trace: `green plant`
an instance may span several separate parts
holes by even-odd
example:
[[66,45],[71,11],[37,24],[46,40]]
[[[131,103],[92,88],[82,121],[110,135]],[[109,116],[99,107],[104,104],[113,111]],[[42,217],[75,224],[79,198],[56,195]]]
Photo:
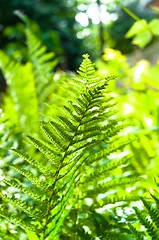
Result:
[[158,63],[152,67],[149,62],[144,59],[141,60],[132,66],[131,67],[127,57],[120,52],[116,50],[107,48],[104,53],[102,61],[98,60],[97,65],[99,73],[105,74],[109,75],[112,71],[119,76],[117,80],[112,82],[110,86],[117,98],[121,113],[125,116],[128,127],[127,132],[131,133],[135,136],[137,140],[130,144],[132,152],[136,160],[133,162],[134,170],[141,174],[151,175],[155,176],[158,175],[158,164],[159,160],[158,155],[158,135],[159,117],[158,119],[159,105],[158,99],[159,85],[158,78],[159,70]]
[[[127,58],[118,51],[111,49],[106,49],[102,61],[97,61],[98,72],[94,67],[87,54],[86,54],[77,74],[53,72],[56,61],[53,53],[48,53],[46,49],[32,32],[27,24],[26,33],[28,56],[29,61],[25,64],[7,56],[4,52],[0,52],[1,57],[0,64],[8,85],[7,94],[3,95],[0,112],[0,143],[1,187],[0,202],[1,209],[0,228],[0,238],[5,240],[12,239],[37,240],[82,239],[104,239],[115,240],[158,239],[158,186],[154,182],[154,177],[158,176],[158,127],[159,123],[158,112],[158,64],[152,67],[145,61],[141,61],[132,67],[128,63]],[[113,77],[102,78],[100,72],[104,75],[110,76],[112,73],[119,76],[117,80]],[[27,23],[28,19],[22,14],[23,20]],[[115,103],[114,95],[119,103]]]
[[[109,79],[101,78],[96,75],[93,65],[89,59],[88,55],[84,55],[84,59],[79,69],[78,75],[73,78],[72,84],[74,83],[78,90],[73,98],[65,102],[65,106],[59,108],[58,116],[50,116],[50,122],[41,121],[41,127],[46,137],[39,138],[32,136],[27,136],[29,141],[40,152],[31,156],[19,150],[13,150],[16,154],[27,162],[33,166],[27,170],[27,169],[17,164],[10,164],[10,167],[17,171],[24,176],[24,182],[19,182],[17,178],[13,179],[5,179],[4,182],[15,189],[13,196],[7,196],[7,191],[1,195],[3,201],[0,214],[5,218],[21,226],[28,234],[40,239],[59,239],[60,233],[62,238],[67,237],[71,239],[77,238],[86,239],[91,236],[94,238],[103,234],[95,227],[98,222],[92,222],[91,217],[101,215],[96,212],[99,208],[104,208],[107,204],[138,199],[132,192],[128,195],[125,190],[125,187],[137,182],[138,177],[130,173],[127,177],[123,175],[123,170],[127,168],[130,157],[124,149],[131,140],[122,140],[123,137],[118,137],[119,132],[122,133],[122,121],[117,116],[114,107],[114,101],[107,89]],[[115,219],[113,224],[106,231],[108,238],[119,233],[110,233],[115,226]],[[89,228],[89,234],[84,231],[84,226]],[[105,216],[107,220],[110,214],[107,212]],[[10,204],[15,207],[9,209]]]
[[[44,102],[49,102],[48,95],[50,98],[50,91],[53,91],[53,70],[57,62],[57,61],[54,57],[54,53],[48,53],[45,46],[41,42],[32,32],[30,28],[26,28],[26,34],[28,54],[28,60],[25,64],[12,57],[7,56],[6,52],[0,51],[0,66],[5,79],[7,83],[7,91],[2,96],[2,101],[0,104],[0,162],[2,169],[0,174],[2,179],[5,175],[10,176],[17,177],[17,173],[9,168],[8,170],[8,165],[14,160],[18,161],[16,156],[10,151],[11,148],[20,147],[24,152],[29,151],[28,144],[22,144],[24,135],[30,133],[39,134],[39,123],[42,113],[44,113],[46,109]],[[3,229],[11,229],[15,231],[9,224],[2,222]],[[2,183],[1,188],[9,188]],[[35,60],[38,63],[35,67]],[[24,162],[23,166],[27,167]],[[42,72],[39,74],[40,68]],[[6,234],[4,233],[3,239]],[[23,181],[21,176],[21,181]]]
[[140,47],[141,48],[143,48],[151,42],[154,37],[158,37],[159,35],[159,30],[158,23],[159,25],[159,21],[156,17],[156,19],[152,19],[149,23],[144,19],[137,19],[137,20],[132,26],[129,30],[126,35],[126,38],[133,38],[132,43]]
[[[39,39],[37,39],[28,26],[25,31],[26,35],[28,55],[28,63],[24,64],[15,60],[8,56],[2,51],[0,51],[0,66],[3,74],[6,80],[8,87],[8,93],[3,99],[4,103],[4,113],[7,119],[11,115],[12,120],[12,124],[15,124],[21,128],[23,132],[35,132],[38,128],[38,124],[40,119],[39,114],[39,110],[42,114],[44,107],[44,102],[53,90],[53,83],[52,79],[53,75],[52,72],[58,61],[54,59],[54,53],[48,53],[45,46],[41,42]],[[34,125],[30,124],[30,119],[35,122],[38,122]],[[30,110],[30,105],[32,107]]]
[[[146,188],[148,192],[146,192],[144,197],[140,198],[143,200],[134,207],[134,212],[129,214],[127,223],[131,232],[130,236],[134,239],[140,240],[151,239],[158,239],[158,213],[158,187],[155,186],[154,182],[154,178],[158,178],[158,171],[159,157],[158,150],[159,110],[158,94],[159,88],[158,76],[159,72],[158,62],[152,66],[148,60],[142,59],[133,65],[130,64],[131,59],[130,59],[117,50],[106,48],[102,60],[98,60],[97,65],[100,73],[109,75],[112,72],[119,76],[117,81],[111,84],[111,88],[118,99],[118,103],[121,111],[125,117],[128,125],[127,132],[136,136],[136,140],[129,144],[131,153],[133,153],[134,159],[131,165],[132,171],[143,175],[142,186]],[[125,37],[133,37],[133,43],[143,49],[154,37],[158,37],[158,20],[154,19],[147,23],[146,20],[139,20],[132,12],[127,9],[124,10],[136,20],[136,21]],[[155,188],[155,192],[151,190]],[[122,215],[124,215],[124,209],[123,211]],[[149,194],[150,191],[153,194]]]
[[132,222],[129,226],[133,235],[137,240],[147,239],[158,240],[159,238],[159,233],[158,229],[159,225],[159,212],[158,208],[159,204],[158,186],[158,180],[155,180],[151,185],[150,191],[146,199],[145,198],[141,198],[143,204],[141,207],[141,208],[134,207],[136,218],[139,221]]

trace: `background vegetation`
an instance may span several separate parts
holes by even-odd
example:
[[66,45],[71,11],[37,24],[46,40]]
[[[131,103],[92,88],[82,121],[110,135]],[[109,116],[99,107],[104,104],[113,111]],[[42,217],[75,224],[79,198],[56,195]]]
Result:
[[[0,172],[1,204],[0,239],[134,239],[158,239],[159,214],[158,210],[159,198],[158,192],[159,142],[159,68],[158,57],[152,54],[158,48],[159,26],[158,12],[152,8],[153,4],[148,1],[80,1],[34,1],[5,1],[0,11],[0,17],[2,37],[0,41],[0,66],[1,70],[0,87],[0,162],[1,168]],[[91,59],[95,64],[95,69],[87,54],[83,53],[89,53]],[[149,55],[147,59],[142,57]]]

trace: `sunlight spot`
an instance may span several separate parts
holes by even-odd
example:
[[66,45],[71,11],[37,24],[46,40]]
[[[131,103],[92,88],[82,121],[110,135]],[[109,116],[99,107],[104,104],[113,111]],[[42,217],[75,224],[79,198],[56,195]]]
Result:
[[88,8],[86,12],[86,13],[89,19],[90,18],[92,20],[93,24],[99,24],[100,20],[99,15],[97,4],[95,3],[96,4],[91,4]]
[[129,205],[132,207],[136,207],[140,209],[141,211],[143,208],[143,203],[140,199],[139,201],[133,202]]
[[81,4],[77,6],[78,10],[81,11],[86,11],[87,9],[87,5],[85,4]]
[[109,159],[113,159],[111,160],[116,159],[117,159],[127,156],[127,155],[129,152],[125,150],[125,151],[118,153],[112,153],[109,155]]
[[[99,24],[100,22],[100,21],[106,24],[110,23],[111,21],[115,21],[117,18],[117,14],[113,13],[111,13],[107,12],[106,6],[105,4],[101,4],[99,10],[97,3],[92,1],[91,3],[86,5],[87,4],[81,4],[78,6],[78,10],[80,11],[75,17],[75,19],[81,26],[86,27],[89,25],[89,19],[91,20],[93,24]],[[79,38],[81,38],[80,35]]]
[[14,197],[20,199],[20,195],[21,194],[17,193],[13,195],[16,196]]
[[90,24],[89,23],[88,18],[86,14],[82,12],[81,12],[77,14],[75,18],[76,21],[79,22],[81,26],[86,27]]
[[124,210],[124,212],[128,215],[135,214],[135,210],[134,209],[129,207],[125,207]]
[[100,208],[96,209],[97,214],[98,213],[102,213],[106,211],[110,212],[111,210],[111,208],[118,207],[118,206],[122,206],[124,202],[120,201],[122,202],[118,202],[113,204],[108,204]]
[[2,126],[4,125],[0,125],[0,133],[2,131],[4,127]]
[[130,193],[133,189],[134,191],[134,187],[127,187],[126,190],[126,192]]
[[149,65],[148,61],[144,60],[142,60],[138,62],[136,68],[135,66],[134,74],[135,82],[140,82],[141,80],[141,75]]
[[148,117],[145,117],[144,119],[145,121],[145,125],[146,123],[147,127],[152,127],[153,125],[153,119]]
[[88,206],[91,206],[93,204],[93,200],[90,198],[85,198],[85,201]]
[[113,189],[107,192],[98,194],[97,199],[98,200],[103,199],[107,197],[112,194],[116,194],[116,190]]
[[77,37],[80,39],[84,38],[85,37],[90,35],[90,30],[88,29],[84,29],[84,30],[77,33]]
[[133,112],[134,111],[134,107],[131,105],[127,103],[124,103],[123,106],[123,113],[125,114],[129,114]]
[[120,135],[119,133],[119,136],[126,135],[128,135],[130,133],[134,133],[139,131],[142,129],[138,126],[129,126],[131,127],[127,127],[124,131],[122,131]]
[[70,210],[72,207],[72,205],[69,205],[65,207],[67,208],[65,209]]
[[123,176],[125,176],[126,177],[131,175],[131,172],[129,171],[125,172],[124,171]]
[[[4,186],[4,182],[2,181],[6,178],[2,175],[3,176],[0,175],[0,185]],[[3,173],[3,172],[4,171],[0,170],[0,174],[4,174]],[[1,168],[1,164],[0,165]],[[1,160],[0,162],[1,163]]]
[[83,226],[83,227],[85,231],[86,232],[90,234],[91,232],[88,226]]
[[106,5],[104,4],[102,4],[100,10],[100,18],[102,22],[106,24],[112,21],[118,20],[117,19],[117,14],[113,13],[111,13],[111,14],[107,12]]
[[46,180],[45,176],[40,176],[40,180],[42,181]]

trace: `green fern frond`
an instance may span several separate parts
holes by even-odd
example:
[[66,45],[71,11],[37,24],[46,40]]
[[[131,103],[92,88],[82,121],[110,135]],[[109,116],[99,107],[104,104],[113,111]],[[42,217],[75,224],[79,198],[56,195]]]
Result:
[[158,194],[155,190],[153,196],[151,193],[150,196],[147,198],[142,197],[140,198],[142,201],[143,205],[141,209],[138,208],[140,207],[134,207],[136,214],[137,220],[138,218],[138,222],[139,223],[135,222],[129,225],[129,227],[133,235],[133,236],[137,237],[134,239],[144,239],[146,238],[156,240],[154,239],[159,239],[159,214],[158,205],[159,203],[158,198]]
[[158,229],[159,227],[159,216],[158,203],[157,206],[149,202],[148,202],[143,198],[141,198],[141,199],[144,204],[144,205],[146,208],[149,214],[149,215],[151,218],[153,222],[156,226]]
[[48,53],[46,48],[36,36],[32,32],[30,28],[27,28],[26,31],[27,46],[28,48],[29,60],[31,61],[33,69],[33,72],[37,94],[40,103],[42,103],[46,98],[51,93],[53,89],[52,78],[52,72],[57,64],[57,59],[55,59],[55,55],[52,51]]
[[132,233],[136,240],[144,240],[144,234],[141,232],[137,231],[135,227],[134,227],[130,224],[129,223],[129,227]]
[[[71,140],[72,137],[71,136],[72,132],[66,131],[64,127],[56,122],[51,122],[45,126],[45,125],[41,127],[43,131],[48,138],[53,144],[54,145],[56,145],[57,149],[62,151],[63,153],[67,147],[67,145],[66,143],[70,140]],[[64,141],[61,141],[62,140]]]
[[25,202],[21,200],[14,197],[15,196],[9,197],[7,195],[1,194],[0,196],[5,202],[13,205],[14,207],[19,209],[20,210],[21,210],[31,216],[33,217],[31,218],[39,218],[39,220],[42,216],[45,217],[45,214],[42,209],[41,211],[39,207],[38,211],[37,212],[35,208],[33,207],[35,206],[27,206],[29,205]]
[[[96,76],[93,64],[90,61],[88,55],[85,55],[79,71],[78,81],[81,91],[76,93],[73,99],[68,98],[68,102],[66,102],[65,107],[60,107],[58,116],[52,116],[50,122],[41,122],[41,128],[44,134],[44,138],[34,137],[30,135],[26,137],[38,152],[37,158],[29,154],[25,154],[18,150],[13,150],[17,155],[25,160],[30,164],[35,167],[37,174],[33,174],[30,170],[14,164],[12,167],[26,178],[32,189],[30,190],[15,181],[6,181],[6,183],[19,190],[33,200],[33,206],[29,207],[25,200],[23,209],[23,202],[19,202],[20,208],[17,207],[18,211],[22,211],[26,213],[24,217],[33,220],[40,225],[37,234],[40,240],[46,239],[51,240],[59,233],[61,227],[73,208],[80,203],[83,207],[79,212],[83,212],[85,208],[85,203],[81,204],[82,198],[84,199],[91,193],[96,196],[96,201],[94,208],[102,207],[110,203],[115,203],[118,201],[127,201],[137,199],[132,195],[126,195],[125,186],[132,184],[138,180],[134,177],[124,177],[122,174],[122,167],[128,163],[130,157],[123,150],[130,140],[118,141],[118,134],[122,129],[121,120],[116,117],[114,109],[114,104],[112,98],[106,89],[108,83],[107,79]],[[122,191],[111,195],[111,188],[120,186],[124,187]],[[110,196],[102,199],[98,199],[99,194],[106,193]],[[44,49],[35,54],[36,47],[32,53],[40,57],[41,51],[44,53]],[[13,205],[18,205],[18,200],[13,197],[12,201]],[[35,206],[34,217],[33,219],[31,210]],[[110,154],[115,154],[117,159],[113,160]],[[110,183],[104,180],[110,178],[111,173],[111,179]],[[4,198],[4,202],[8,203],[8,198]],[[119,155],[122,150],[124,157]],[[84,186],[86,194],[82,192]],[[37,52],[40,45],[37,44]],[[45,215],[42,214],[45,208]],[[38,197],[41,193],[41,199]]]
[[137,208],[134,208],[138,218],[140,222],[146,229],[146,231],[148,234],[152,239],[153,240],[157,239],[158,240],[159,238],[159,231],[157,227],[156,227],[154,222],[151,220],[147,218],[146,214],[142,214],[144,213]]
[[[26,133],[29,132],[36,132],[39,127],[38,99],[37,99],[35,86],[34,83],[34,79],[32,73],[31,64],[27,63],[24,65],[19,62],[17,62],[10,57],[5,54],[4,52],[0,51],[0,67],[5,78],[7,83],[8,87],[9,96],[4,96],[5,106],[4,113],[6,117],[10,119],[10,116],[12,116],[12,122],[13,126],[14,124],[22,128],[22,132]],[[31,125],[30,123],[30,119],[32,119],[32,121],[38,123]],[[32,108],[29,107],[32,106]],[[25,100],[24,98],[25,95]]]

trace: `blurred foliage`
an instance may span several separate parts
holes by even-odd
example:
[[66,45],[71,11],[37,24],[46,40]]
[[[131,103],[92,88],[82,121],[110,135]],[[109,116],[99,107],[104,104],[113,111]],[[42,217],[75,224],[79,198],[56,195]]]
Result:
[[[134,207],[135,212],[129,215],[130,219],[135,216],[136,220],[133,220],[131,224],[129,224],[132,234],[132,239],[158,239],[158,225],[159,221],[158,204],[159,200],[158,195],[159,188],[158,182],[159,172],[158,174],[159,162],[159,102],[158,98],[159,94],[159,83],[158,79],[159,69],[159,61],[153,65],[145,59],[142,59],[133,65],[130,64],[128,58],[118,50],[107,48],[102,59],[97,61],[97,66],[100,73],[110,75],[112,72],[118,76],[117,81],[112,82],[111,88],[114,89],[114,94],[118,100],[120,111],[126,120],[128,125],[126,133],[132,134],[136,136],[136,140],[130,144],[130,148],[134,155],[135,159],[132,164],[133,170],[143,175],[142,186],[146,187],[150,193],[146,198],[142,198],[143,206],[139,204],[138,206]],[[126,37],[134,37],[132,42],[142,48],[144,48],[154,38],[158,38],[158,19],[153,19],[148,24],[145,19],[143,20],[137,19],[126,35]],[[144,34],[149,34],[150,38],[143,37]]]
[[144,48],[154,37],[158,37],[159,35],[159,20],[157,19],[152,19],[148,24],[147,21],[144,19],[138,20],[138,21],[133,24],[133,25],[129,30],[126,35],[127,38],[132,38],[133,36],[133,40],[132,43],[133,43],[141,48]]
[[110,36],[112,40],[112,43],[108,46],[119,50],[124,54],[130,53],[134,48],[129,39],[124,38],[124,36],[136,20],[128,12],[124,10],[127,9],[140,19],[144,19],[148,21],[149,21],[158,16],[158,13],[152,9],[151,10],[148,6],[149,1],[140,1],[136,0],[126,1],[120,1],[116,0],[118,1],[114,1],[114,5],[112,9],[110,6],[109,11],[112,13],[116,13],[118,17],[117,16],[117,20],[112,22],[108,27],[108,31]]
[[[35,0],[33,5],[31,0],[27,1],[23,0],[2,0],[0,11],[0,20],[1,24],[0,31],[2,32],[2,36],[0,40],[0,48],[5,50],[8,54],[13,56],[16,58],[23,58],[23,61],[27,61],[27,53],[23,43],[25,42],[24,33],[24,26],[14,13],[17,9],[32,19],[32,31],[46,44],[48,51],[53,51],[59,59],[59,66],[63,69],[76,70],[81,60],[81,55],[86,52],[90,53],[92,56],[93,61],[102,54],[104,47],[111,47],[121,50],[123,54],[133,51],[133,46],[129,39],[124,38],[125,34],[134,22],[134,19],[125,12],[123,6],[131,10],[140,18],[149,21],[153,18],[158,16],[156,12],[148,7],[148,1],[138,1],[140,0],[131,1],[123,0],[125,1],[115,0],[111,1],[101,0],[92,1],[74,0],[70,1],[46,0]],[[21,53],[19,57],[19,49]],[[17,40],[19,44],[17,45]]]
[[[76,1],[63,1],[38,0],[34,1],[34,5],[31,0],[27,1],[23,0],[2,0],[1,4],[0,13],[1,31],[3,30],[2,34],[3,38],[1,38],[0,45],[0,49],[5,47],[7,52],[11,55],[16,51],[19,50],[19,47],[23,46],[24,40],[24,33],[23,35],[24,28],[23,24],[22,24],[14,13],[15,10],[20,10],[29,17],[40,26],[40,30],[36,23],[32,24],[33,31],[44,41],[46,45],[48,50],[53,51],[60,57],[60,63],[64,64],[63,69],[69,68],[70,69],[75,69],[79,64],[83,50],[84,46],[82,45],[82,41],[78,39],[76,35],[77,33],[76,25],[78,25],[75,21],[75,16],[77,12]],[[27,56],[23,47],[22,52],[23,57]],[[16,44],[18,39],[19,45]]]
[[[121,120],[116,113],[113,98],[107,90],[108,81],[114,78],[106,79],[96,75],[94,67],[86,54],[77,74],[57,83],[64,89],[57,92],[52,89],[53,94],[48,93],[48,97],[43,98],[43,92],[39,93],[39,87],[45,83],[46,77],[50,78],[50,58],[41,44],[28,28],[26,33],[28,37],[27,47],[30,52],[30,62],[23,64],[12,60],[1,51],[1,66],[10,90],[4,96],[4,101],[7,96],[11,97],[2,106],[2,114],[1,123],[3,134],[9,133],[13,143],[9,147],[9,141],[5,138],[0,139],[2,148],[7,140],[8,147],[4,148],[1,156],[3,165],[1,188],[2,194],[1,216],[20,226],[26,231],[28,237],[37,235],[40,239],[64,238],[69,236],[71,240],[76,236],[82,239],[109,236],[116,237],[119,231],[123,232],[121,236],[127,236],[130,231],[124,224],[120,231],[115,216],[116,207],[109,215],[109,211],[104,214],[98,212],[97,210],[116,203],[128,206],[130,201],[139,200],[133,193],[140,190],[138,175],[133,172],[129,172],[129,162],[131,158],[126,146],[132,141],[118,134],[123,132]],[[14,227],[14,233],[6,222],[2,221],[1,237],[7,236],[15,239],[23,234],[21,229]],[[20,146],[20,151],[14,150],[17,155],[8,152],[8,148],[13,147],[15,133],[10,130],[18,127],[19,137],[16,148]],[[21,148],[22,135],[29,132],[36,137],[27,136],[35,148],[31,148],[28,142]],[[39,114],[43,114],[41,125],[46,137],[42,136],[38,131],[39,125]],[[57,102],[50,103],[52,96],[54,100],[63,100],[64,108]],[[46,104],[50,106],[49,112],[41,107],[44,100]],[[129,196],[125,190],[133,184],[133,188]],[[107,229],[104,228],[105,221],[109,223],[110,218],[114,224],[109,224]],[[6,122],[11,128],[6,130],[4,118],[9,122]],[[34,60],[38,55],[38,65],[34,66]],[[10,109],[6,108],[10,101],[12,105]],[[27,80],[28,84],[18,86]],[[86,231],[84,227],[90,228],[90,233]],[[6,160],[7,155],[11,158],[10,162]],[[39,78],[39,68],[42,72]],[[33,90],[35,96],[30,96]],[[44,211],[44,207],[48,209],[48,212]],[[49,85],[54,83],[53,78]],[[30,68],[25,68],[28,63]],[[8,232],[5,231],[8,225]],[[124,176],[124,172],[129,174]],[[93,204],[89,204],[90,199]],[[85,191],[82,190],[85,185]],[[44,74],[44,78],[40,77]]]
[[[100,59],[97,63],[98,68],[100,73],[110,75],[112,72],[118,76],[118,80],[113,82],[111,87],[113,88],[117,98],[120,105],[120,110],[124,116],[127,120],[129,125],[128,132],[131,132],[137,136],[137,142],[132,144],[133,152],[137,151],[137,163],[134,163],[139,170],[151,175],[152,173],[149,168],[153,168],[153,173],[158,174],[156,166],[159,164],[158,154],[156,154],[158,150],[159,122],[159,103],[158,99],[159,89],[159,83],[158,79],[159,69],[159,63],[153,66],[151,66],[149,62],[145,60],[141,60],[134,65],[135,66],[130,66],[127,57],[117,50],[111,49],[106,49],[102,62]],[[142,161],[140,160],[142,156]],[[145,151],[145,158],[144,156]]]
[[[111,42],[111,32],[104,38],[109,40],[114,48],[105,48],[103,56],[96,61],[96,68],[99,76],[106,76],[117,75],[117,80],[110,81],[107,91],[118,101],[118,117],[124,119],[125,128],[121,136],[131,136],[135,140],[129,142],[126,151],[133,156],[130,166],[126,164],[113,170],[113,175],[107,175],[107,181],[114,180],[114,175],[123,177],[131,175],[141,176],[139,182],[125,188],[124,181],[117,185],[114,181],[112,193],[119,192],[122,197],[126,190],[127,197],[131,195],[135,197],[144,196],[140,201],[123,201],[118,205],[115,200],[107,203],[103,195],[95,196],[91,188],[87,190],[87,205],[82,199],[70,212],[66,218],[61,232],[57,239],[93,239],[98,238],[112,240],[158,239],[158,229],[159,219],[158,206],[159,198],[158,194],[159,190],[158,178],[159,158],[159,85],[158,77],[159,73],[159,61],[152,66],[149,61],[142,59],[133,65],[129,63],[129,58],[123,53],[131,51],[128,44],[120,39],[123,46],[113,36],[114,42]],[[17,178],[29,187],[27,180],[8,166],[13,162],[38,175],[38,171],[34,169],[22,159],[17,157],[9,149],[14,148],[20,148],[23,153],[27,152],[41,161],[41,153],[36,149],[31,148],[29,143],[22,144],[24,140],[24,135],[32,133],[42,139],[44,138],[39,131],[39,121],[49,121],[53,113],[56,117],[61,112],[62,106],[74,99],[81,90],[82,84],[77,86],[78,76],[70,72],[66,73],[54,68],[65,51],[61,44],[61,35],[56,32],[52,37],[55,42],[54,46],[48,44],[47,33],[45,38],[37,23],[28,19],[29,25],[22,23],[17,23],[17,18],[13,15],[15,27],[6,27],[3,32],[7,43],[9,35],[12,39],[4,50],[0,52],[0,66],[7,84],[7,91],[1,96],[0,109],[0,164],[2,168],[0,177],[1,181],[0,188],[9,193],[15,193],[12,187],[8,187],[3,181],[6,176]],[[133,16],[137,17],[133,25],[125,28],[122,37],[130,38],[134,45],[144,48],[158,38],[158,19],[152,19],[153,13],[149,15],[149,10],[145,19],[139,14]],[[26,230],[26,234],[19,228],[2,219],[0,221],[2,239],[27,239],[37,238],[33,232]],[[35,11],[34,7],[39,7],[43,15],[43,22],[45,26],[44,16],[47,11],[51,11],[51,6],[47,4],[46,10],[40,4],[31,5],[31,1],[21,1],[21,9],[26,5],[29,12]],[[89,44],[94,39],[90,36],[78,39],[81,48],[75,47],[78,54],[84,51],[83,44],[90,50],[94,48],[93,44]],[[127,24],[127,17],[133,15],[131,9],[124,11],[120,4],[112,5],[117,1],[113,1],[109,6],[110,13],[116,11],[114,5],[120,11],[127,16],[124,20]],[[71,11],[71,6],[77,7],[75,1],[65,3],[58,1],[57,6],[67,5]],[[92,20],[92,28],[99,50],[101,45],[96,37],[99,33],[95,27]],[[110,24],[110,30],[120,38],[120,33],[115,30],[116,22]],[[93,204],[89,205],[90,195],[96,205],[104,207],[96,209]],[[63,11],[61,19],[65,19],[64,8],[57,7],[56,11]],[[69,24],[66,29],[63,25],[62,31],[68,36],[67,28],[74,25]],[[14,0],[13,9],[19,8],[19,2]],[[7,5],[12,2],[6,1],[6,13],[10,14]],[[48,48],[40,41],[42,37],[47,44]],[[94,149],[89,156],[93,156],[98,149]],[[113,155],[110,159],[119,157],[122,152],[118,155]],[[76,55],[70,59],[73,63],[76,59]],[[81,79],[89,77],[85,72]],[[100,194],[111,194],[110,190]],[[92,184],[96,185],[96,180],[92,179]],[[56,28],[61,29],[60,21],[56,20],[60,25]],[[104,189],[100,185],[99,192]],[[10,212],[15,210],[9,206]],[[98,203],[98,196],[102,197]],[[6,24],[10,25],[9,18]],[[83,29],[77,26],[76,30]],[[100,150],[107,146],[102,145]],[[48,49],[54,51],[49,53]],[[139,1],[135,1],[132,5]],[[26,43],[24,46],[24,38]]]

